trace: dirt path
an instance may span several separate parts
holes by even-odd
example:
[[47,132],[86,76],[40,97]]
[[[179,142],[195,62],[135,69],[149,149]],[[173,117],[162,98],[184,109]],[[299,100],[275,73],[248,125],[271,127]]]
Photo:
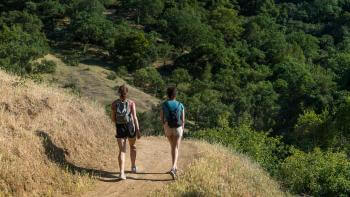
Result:
[[[165,137],[146,137],[148,138],[143,138],[137,142],[138,153],[137,158],[137,165],[139,169],[139,173],[135,174],[127,173],[127,180],[123,181],[118,181],[118,164],[114,165],[114,169],[107,169],[112,172],[111,176],[107,176],[99,178],[99,181],[93,191],[87,192],[83,197],[94,197],[98,196],[105,197],[119,196],[117,197],[130,196],[145,196],[152,191],[162,188],[163,185],[172,182],[171,176],[165,173],[171,168],[170,147]],[[182,143],[180,148],[179,169],[180,173],[193,159],[198,152],[196,147],[188,141],[184,140]],[[126,159],[126,171],[130,170],[130,165],[129,146]]]

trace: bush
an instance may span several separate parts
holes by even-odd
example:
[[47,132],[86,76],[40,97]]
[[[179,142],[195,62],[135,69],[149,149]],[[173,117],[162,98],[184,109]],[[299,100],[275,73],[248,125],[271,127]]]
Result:
[[75,40],[78,40],[84,43],[89,43],[96,44],[104,46],[108,46],[111,41],[111,39],[115,33],[115,29],[114,24],[103,15],[96,13],[92,13],[84,11],[78,13],[75,17],[71,25],[70,24],[70,29],[73,33]]
[[115,72],[118,74],[116,75],[118,75],[124,79],[125,79],[125,77],[129,75],[127,68],[124,66],[121,66],[117,67],[117,68]]
[[157,55],[154,49],[155,47],[153,41],[148,38],[143,32],[134,32],[131,31],[127,32],[122,32],[118,34],[115,38],[114,42],[114,46],[110,48],[110,53],[114,59],[115,62],[120,65],[125,66],[130,70],[134,70],[138,69],[143,68],[150,65],[150,63],[154,61]]
[[350,162],[344,153],[334,153],[329,151],[323,152],[317,148],[312,153],[307,153],[297,150],[293,150],[291,155],[281,164],[281,171],[279,176],[286,186],[288,186],[292,192],[299,193],[304,193],[316,196],[350,196]]
[[195,132],[191,135],[196,138],[203,139],[211,143],[220,143],[233,149],[236,151],[246,154],[251,157],[256,161],[263,167],[269,171],[273,176],[278,172],[277,170],[280,163],[285,156],[288,152],[288,148],[281,142],[281,138],[277,137],[268,137],[268,134],[261,132],[254,131],[250,126],[244,124],[234,128],[226,128],[208,129]]
[[21,26],[16,25],[8,27],[4,24],[0,33],[0,67],[6,70],[17,74],[22,75],[28,74],[32,72],[32,66],[30,62],[40,57],[46,53],[48,48],[47,40],[43,34],[32,34],[25,32]]
[[57,65],[56,64],[54,61],[50,60],[44,60],[40,63],[35,64],[33,69],[33,73],[54,73],[56,70]]
[[111,80],[115,80],[117,77],[116,73],[115,72],[111,72],[107,75],[107,79]]
[[160,106],[153,106],[151,110],[142,113],[138,113],[138,118],[140,126],[141,131],[143,135],[147,136],[162,135],[163,131],[163,127],[161,123],[159,118],[160,110]]
[[295,129],[293,135],[295,141],[294,144],[304,151],[311,151],[317,146],[321,147],[325,147],[327,145],[327,141],[331,137],[324,131],[329,130],[325,127],[328,122],[327,121],[329,115],[328,111],[325,111],[321,114],[317,114],[312,110],[309,110],[300,115],[299,116],[297,122],[294,127]]
[[174,70],[171,75],[169,82],[170,80],[170,82],[175,84],[178,85],[179,83],[190,82],[192,81],[192,77],[188,72],[187,70],[182,68],[177,68],[179,69]]
[[165,87],[165,84],[161,76],[157,70],[153,67],[146,67],[148,68],[143,68],[136,71],[134,77],[134,84],[139,87],[143,88],[145,90],[149,93],[151,93],[155,95],[164,93],[162,92]]
[[79,65],[79,60],[76,59],[71,57],[64,57],[64,63],[69,66],[73,66],[74,67]]

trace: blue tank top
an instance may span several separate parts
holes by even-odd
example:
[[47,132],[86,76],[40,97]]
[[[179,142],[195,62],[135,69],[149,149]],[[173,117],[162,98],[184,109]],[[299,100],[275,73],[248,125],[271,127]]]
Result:
[[165,120],[169,119],[169,110],[167,106],[168,105],[171,111],[179,110],[178,117],[180,121],[182,118],[182,112],[184,111],[184,107],[183,104],[175,100],[168,100],[164,102],[163,103],[162,107],[165,119]]

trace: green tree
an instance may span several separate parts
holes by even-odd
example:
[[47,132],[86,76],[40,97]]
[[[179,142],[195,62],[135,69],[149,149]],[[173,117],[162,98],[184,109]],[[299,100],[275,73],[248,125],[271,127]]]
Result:
[[123,8],[131,9],[135,9],[136,11],[136,20],[137,24],[140,24],[140,22],[145,23],[154,23],[155,21],[154,17],[155,18],[159,16],[163,11],[164,7],[164,0],[123,0],[122,2]]
[[116,33],[116,29],[111,21],[107,19],[104,15],[101,15],[95,12],[90,13],[85,11],[76,14],[75,18],[70,25],[70,30],[73,34],[75,40],[78,40],[86,44],[97,44],[108,47]]
[[183,49],[195,47],[201,45],[199,44],[218,41],[210,27],[204,23],[201,22],[201,16],[197,11],[192,8],[187,7],[181,10],[174,8],[166,11],[164,17],[166,24],[162,31],[171,42],[175,46]]
[[177,85],[181,83],[190,83],[192,81],[192,77],[188,72],[187,70],[182,68],[177,68],[179,69],[174,70],[171,75],[170,78],[169,82]]
[[344,89],[349,90],[350,84],[350,53],[346,53],[337,53],[333,55],[324,62],[324,67],[331,69],[336,75],[336,79],[338,86],[339,84],[340,89]]
[[162,96],[164,88],[165,88],[165,84],[161,76],[157,70],[153,67],[148,67],[146,68],[142,68],[136,71],[134,75],[134,81],[135,85],[142,88],[148,92],[153,94],[155,95]]
[[0,21],[0,27],[7,26],[9,27],[14,25],[19,26],[20,26],[22,30],[34,36],[44,36],[44,35],[41,31],[44,26],[42,22],[38,16],[29,13],[25,11],[12,11],[8,12],[5,12],[1,14]]
[[46,38],[42,34],[36,35],[32,35],[24,31],[21,26],[15,25],[8,27],[4,24],[0,33],[0,67],[4,68],[12,72],[23,75],[24,74],[30,73],[33,71],[31,62],[37,58],[45,54],[48,50],[48,46]]
[[188,70],[190,74],[196,78],[201,78],[207,72],[213,73],[214,74],[218,72],[221,68],[225,68],[228,66],[238,63],[238,57],[236,53],[232,49],[221,46],[217,44],[202,44],[192,49],[190,53],[183,55],[176,59],[175,64]]
[[323,152],[319,149],[316,149],[308,154],[295,149],[292,151],[292,155],[285,159],[281,166],[280,174],[279,176],[281,181],[290,188],[293,193],[302,193],[314,196],[348,196],[350,193],[350,163],[347,157],[344,153],[335,153],[328,151]]
[[287,41],[291,43],[294,43],[301,47],[301,48],[303,51],[305,57],[310,60],[309,62],[311,63],[313,59],[318,58],[320,52],[319,41],[317,38],[309,34],[305,34],[304,32],[293,32],[287,36]]
[[154,54],[154,47],[152,41],[148,40],[143,32],[133,32],[125,33],[123,32],[116,35],[114,43],[114,46],[110,49],[110,53],[114,59],[116,63],[125,66],[130,70],[133,70],[145,67],[150,65],[150,63],[154,61],[156,54]]
[[234,40],[235,39],[239,38],[240,35],[243,31],[241,18],[238,16],[238,12],[236,10],[228,8],[220,7],[211,12],[209,18],[210,25],[214,28],[212,29],[218,29],[224,36],[225,40],[229,42]]
[[238,0],[239,6],[243,14],[249,16],[256,15],[264,13],[273,15],[274,16],[278,15],[278,11],[279,11],[275,4],[276,3],[272,0],[252,0],[248,1],[244,0]]
[[274,66],[274,73],[276,80],[274,84],[274,89],[281,95],[279,101],[280,104],[283,110],[279,115],[279,125],[284,128],[292,127],[295,123],[297,118],[304,110],[309,108],[317,111],[321,111],[331,104],[333,100],[333,94],[335,87],[333,80],[333,76],[323,69],[319,67],[312,67],[312,66],[297,62],[296,60],[290,59],[280,64]]

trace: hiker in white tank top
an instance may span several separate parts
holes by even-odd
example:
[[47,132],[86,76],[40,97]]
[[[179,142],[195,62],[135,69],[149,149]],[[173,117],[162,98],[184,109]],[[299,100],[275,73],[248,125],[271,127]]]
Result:
[[131,100],[127,98],[128,89],[125,85],[121,85],[118,91],[120,96],[121,97],[112,103],[112,121],[116,123],[116,136],[118,143],[119,150],[118,161],[120,169],[120,179],[124,180],[126,179],[125,170],[125,163],[126,143],[128,137],[128,139],[130,148],[131,172],[135,173],[137,172],[136,161],[136,139],[140,139],[141,133],[139,129],[139,125],[138,120],[136,113],[136,107],[135,103]]

